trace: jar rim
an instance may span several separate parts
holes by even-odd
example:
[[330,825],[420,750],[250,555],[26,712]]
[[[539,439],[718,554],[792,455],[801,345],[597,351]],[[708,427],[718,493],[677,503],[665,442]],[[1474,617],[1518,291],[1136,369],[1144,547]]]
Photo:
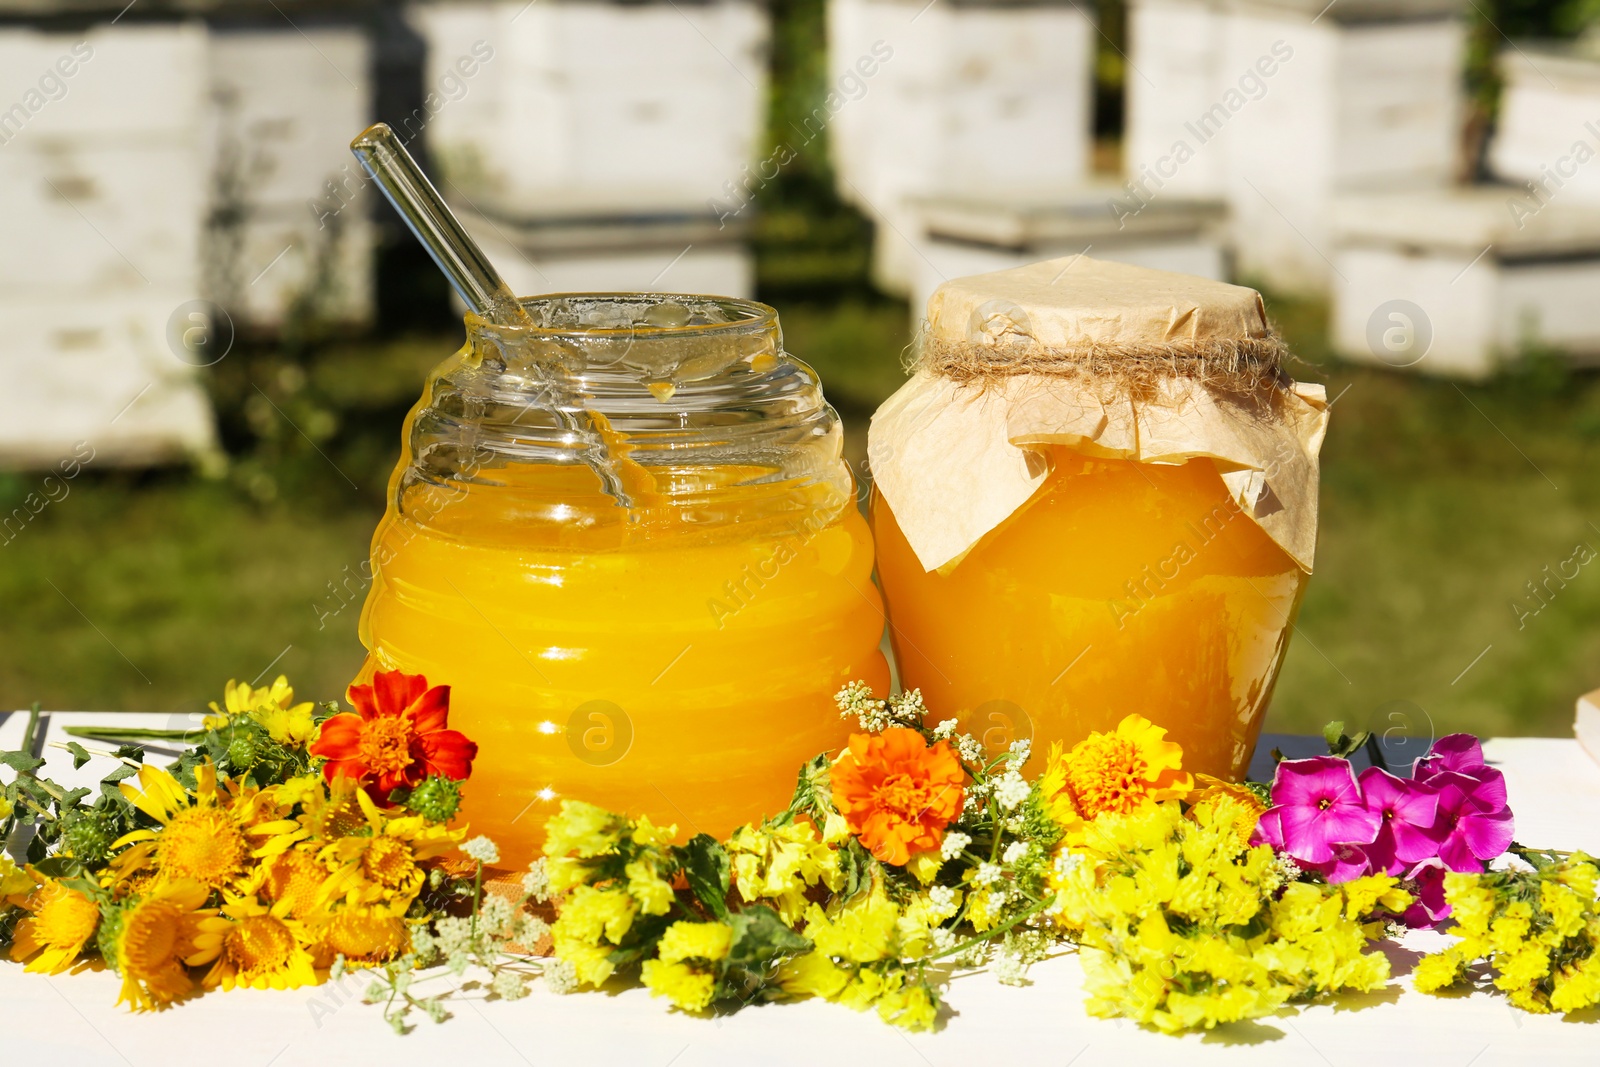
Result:
[[[529,338],[586,338],[628,336],[635,338],[662,338],[703,336],[774,329],[778,320],[778,311],[770,305],[743,298],[717,295],[626,291],[595,291],[591,292],[564,292],[517,297],[518,303],[536,319],[533,326],[494,324],[472,311],[465,312],[464,320],[469,334]],[[669,303],[691,306],[713,306],[724,314],[732,313],[738,316],[726,321],[676,324],[635,323],[627,325],[538,325],[536,313],[541,306],[569,301],[614,304],[632,303],[658,306]]]

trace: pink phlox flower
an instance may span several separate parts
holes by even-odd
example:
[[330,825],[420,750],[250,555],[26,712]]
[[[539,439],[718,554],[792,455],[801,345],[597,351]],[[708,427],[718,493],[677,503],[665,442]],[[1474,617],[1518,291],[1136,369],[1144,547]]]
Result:
[[1475,776],[1475,772],[1486,768],[1481,745],[1477,737],[1467,733],[1456,733],[1439,738],[1431,746],[1427,755],[1417,761],[1413,774],[1414,779],[1425,781],[1440,772],[1451,771]]
[[1320,866],[1339,860],[1335,845],[1366,846],[1375,840],[1382,820],[1379,815],[1367,808],[1349,762],[1329,755],[1279,762],[1270,795],[1274,805],[1262,814],[1255,836],[1305,864]]
[[1416,929],[1436,926],[1450,915],[1452,909],[1446,901],[1444,881],[1449,869],[1437,856],[1419,862],[1405,874],[1406,888],[1414,894],[1415,901],[1402,916],[1401,920],[1406,926]]
[[1395,875],[1420,861],[1436,856],[1442,835],[1436,828],[1438,803],[1435,789],[1430,783],[1400,778],[1380,768],[1370,767],[1360,774],[1359,783],[1365,805],[1381,819],[1376,838],[1365,850],[1374,871]]
[[1480,778],[1452,771],[1439,771],[1428,781],[1437,791],[1437,819],[1433,832],[1439,839],[1438,856],[1451,870],[1461,872],[1483,872],[1486,863],[1502,854],[1511,843],[1514,831],[1513,815],[1505,803],[1506,793],[1503,777],[1500,772],[1485,769],[1490,777]]

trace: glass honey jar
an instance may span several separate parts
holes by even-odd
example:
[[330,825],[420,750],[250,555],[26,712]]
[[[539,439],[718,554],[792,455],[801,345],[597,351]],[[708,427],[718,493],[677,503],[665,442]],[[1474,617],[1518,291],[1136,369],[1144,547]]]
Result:
[[[719,837],[786,806],[800,764],[846,739],[831,694],[856,677],[886,687],[882,604],[872,580],[873,547],[842,452],[842,429],[812,370],[784,352],[776,312],[761,304],[728,298],[647,294],[579,294],[524,300],[533,328],[497,327],[468,314],[466,344],[434,371],[404,426],[404,449],[372,547],[373,580],[359,629],[369,654],[359,681],[380,669],[401,669],[451,687],[451,724],[480,744],[462,813],[475,830],[495,838],[507,863],[525,863],[541,842],[544,821],[568,797]],[[602,431],[625,497],[607,487],[574,431],[573,397]],[[551,368],[576,368],[558,392],[545,380]]]
[[1259,295],[1242,287],[1077,257],[946,283],[930,301],[917,373],[874,417],[869,452],[875,483],[871,513],[900,684],[920,688],[929,707],[1047,745],[1071,745],[1137,711],[1183,746],[1186,769],[1237,780],[1247,768],[1310,573],[1316,526],[1317,460],[1327,416],[1322,386],[1293,383],[1281,372],[1282,344],[1270,331]]

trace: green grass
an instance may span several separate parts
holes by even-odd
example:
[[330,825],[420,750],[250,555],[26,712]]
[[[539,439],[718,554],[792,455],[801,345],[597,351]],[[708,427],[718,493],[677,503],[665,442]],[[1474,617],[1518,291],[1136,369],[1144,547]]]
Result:
[[[1535,608],[1524,586],[1570,559],[1579,544],[1600,548],[1600,376],[1563,374],[1546,363],[1484,385],[1464,386],[1333,362],[1322,345],[1322,308],[1273,300],[1272,311],[1304,360],[1296,376],[1325,381],[1337,401],[1323,458],[1322,525],[1317,567],[1269,717],[1272,729],[1310,733],[1331,719],[1386,729],[1397,701],[1405,701],[1410,729],[1508,734],[1568,734],[1575,696],[1600,684],[1600,557],[1520,622],[1513,603]],[[449,337],[344,347],[291,372],[267,359],[241,361],[216,383],[226,429],[242,453],[227,478],[210,481],[176,472],[146,477],[89,470],[0,551],[0,605],[7,615],[0,650],[0,706],[195,710],[216,697],[226,678],[255,678],[275,659],[308,696],[337,697],[360,661],[354,604],[319,626],[318,612],[336,604],[327,590],[363,559],[398,445],[398,420],[419,390],[423,369],[450,351]],[[900,382],[908,317],[903,303],[780,304],[789,348],[817,368],[847,423],[850,453],[859,456],[870,410]],[[298,422],[314,426],[321,454],[249,402],[258,384]],[[38,480],[23,474],[0,477],[0,502],[9,510]]]

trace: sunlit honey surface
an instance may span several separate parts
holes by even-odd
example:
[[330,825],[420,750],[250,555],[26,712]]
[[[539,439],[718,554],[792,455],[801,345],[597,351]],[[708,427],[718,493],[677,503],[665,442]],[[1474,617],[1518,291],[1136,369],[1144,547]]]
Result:
[[[542,841],[544,822],[568,797],[679,827],[680,838],[701,831],[720,836],[786,806],[802,762],[844,743],[847,730],[830,698],[841,685],[857,677],[886,688],[889,671],[879,648],[883,619],[867,525],[848,495],[820,485],[774,493],[770,486],[740,488],[750,471],[652,469],[649,478],[678,492],[673,504],[662,504],[634,483],[638,512],[631,518],[601,495],[595,477],[583,467],[515,465],[481,472],[481,484],[408,486],[373,537],[374,584],[362,617],[361,638],[370,651],[362,678],[378,667],[403,669],[452,686],[450,722],[480,745],[463,808],[473,833],[487,833],[501,846],[502,864],[525,864]],[[704,483],[704,508],[682,492]]]
[[1246,770],[1286,647],[1306,577],[1260,527],[1235,508],[1209,459],[1168,466],[1091,458],[1060,447],[1050,450],[1051,474],[1027,506],[988,534],[947,574],[924,572],[882,497],[874,495],[871,515],[901,685],[919,688],[937,717],[958,713],[995,741],[1030,734],[1041,754],[1052,741],[1071,746],[1093,730],[1111,730],[1127,713],[1142,713],[1184,747],[1184,768],[1238,780]]

